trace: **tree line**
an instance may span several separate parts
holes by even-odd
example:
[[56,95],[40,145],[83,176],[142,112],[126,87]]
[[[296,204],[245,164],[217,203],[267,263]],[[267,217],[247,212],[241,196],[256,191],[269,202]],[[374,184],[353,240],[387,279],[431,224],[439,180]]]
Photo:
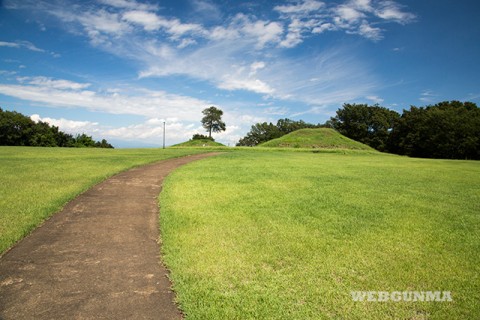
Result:
[[394,111],[377,105],[371,106],[363,104],[345,104],[327,124],[346,136],[366,144],[380,151],[415,157],[453,159],[480,159],[480,110],[474,102],[445,101],[437,104],[424,107],[412,106],[401,114]]
[[239,141],[238,146],[254,146],[266,141],[280,137],[290,132],[304,128],[330,127],[350,138],[368,145],[380,151],[415,157],[454,159],[471,159],[480,160],[480,110],[474,102],[447,101],[423,107],[412,106],[400,114],[395,111],[378,105],[356,104],[344,104],[342,108],[338,109],[335,116],[323,124],[316,125],[288,119],[280,119],[275,126],[273,123],[258,123],[254,125],[244,138]]
[[40,121],[36,122],[32,120],[28,117],[20,113],[13,111],[5,111],[0,107],[0,145],[7,146],[27,146],[50,147],[85,147],[108,148],[114,147],[104,139],[100,141],[95,141],[92,137],[85,134],[79,134],[75,136],[60,131],[58,127],[49,125],[48,123]]

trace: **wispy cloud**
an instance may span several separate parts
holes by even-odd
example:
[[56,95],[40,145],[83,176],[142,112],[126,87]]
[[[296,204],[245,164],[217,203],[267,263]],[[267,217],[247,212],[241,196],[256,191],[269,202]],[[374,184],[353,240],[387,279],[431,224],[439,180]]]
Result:
[[290,110],[288,108],[284,107],[267,107],[269,108],[265,108],[263,111],[264,114],[273,115],[279,115],[283,116],[288,114]]
[[133,0],[98,0],[99,2],[113,7],[120,8],[128,9],[145,10],[158,10],[158,6],[150,4],[143,3]]
[[32,43],[28,41],[23,41],[19,40],[19,41],[12,42],[8,42],[0,41],[0,47],[20,48],[24,48],[32,51],[39,52],[44,52],[46,51],[37,47]]
[[45,88],[65,90],[80,90],[88,88],[92,84],[88,83],[79,83],[67,80],[61,79],[51,79],[53,78],[38,76],[40,77],[17,77],[17,81],[21,83],[27,83],[36,86]]
[[438,96],[437,94],[430,90],[424,90],[421,94],[419,100],[425,103],[431,103],[435,101]]
[[375,9],[375,15],[385,20],[394,21],[401,24],[406,24],[411,22],[415,20],[416,16],[412,13],[407,12],[402,10],[402,6],[394,1],[387,0],[385,1],[380,1],[378,8]]
[[377,104],[380,104],[385,100],[375,95],[368,95],[370,96],[366,96],[366,100],[367,99]]
[[213,1],[209,0],[191,0],[191,3],[195,12],[195,16],[200,16],[203,20],[214,21],[219,21],[223,15],[221,10]]
[[406,24],[414,21],[415,15],[411,13],[404,11],[400,5],[393,1],[350,0],[340,4],[334,3],[329,3],[313,0],[304,0],[285,5],[275,6],[273,9],[280,13],[280,18],[286,21],[289,21],[287,34],[280,45],[287,48],[292,48],[302,43],[305,38],[328,31],[344,31],[349,34],[356,34],[377,42],[384,38],[384,30],[374,26],[374,25],[380,22],[394,22],[402,24]]
[[71,81],[59,79],[55,80],[45,77],[36,77],[34,78],[18,78],[20,84],[0,84],[0,94],[55,107],[82,108],[93,111],[99,111],[114,114],[131,114],[151,117],[161,115],[168,117],[180,117],[186,121],[196,119],[208,102],[185,96],[172,94],[162,91],[154,91],[138,88],[129,90],[135,93],[125,92],[118,92],[118,90],[107,90],[103,92],[91,90],[84,90],[91,85],[87,83],[76,83]]

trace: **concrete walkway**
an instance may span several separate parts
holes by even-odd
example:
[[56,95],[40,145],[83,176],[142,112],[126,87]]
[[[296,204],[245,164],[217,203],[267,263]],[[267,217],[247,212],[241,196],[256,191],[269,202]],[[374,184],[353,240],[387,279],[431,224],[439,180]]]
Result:
[[170,288],[171,284],[167,277],[167,270],[160,263],[158,239],[158,197],[163,179],[174,169],[187,163],[216,154],[211,153],[168,160],[137,168],[117,175],[97,185],[72,201],[64,208],[0,258],[0,319],[181,319],[182,315],[174,303],[174,295]]

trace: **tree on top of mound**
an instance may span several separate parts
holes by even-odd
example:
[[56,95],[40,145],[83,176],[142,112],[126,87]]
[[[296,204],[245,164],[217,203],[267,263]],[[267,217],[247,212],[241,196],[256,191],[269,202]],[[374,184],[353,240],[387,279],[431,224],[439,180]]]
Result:
[[223,111],[213,106],[210,107],[205,109],[201,112],[205,115],[204,116],[201,121],[203,126],[207,131],[209,134],[209,138],[212,138],[211,137],[212,132],[219,132],[224,131],[226,130],[226,126],[224,122],[222,120]]

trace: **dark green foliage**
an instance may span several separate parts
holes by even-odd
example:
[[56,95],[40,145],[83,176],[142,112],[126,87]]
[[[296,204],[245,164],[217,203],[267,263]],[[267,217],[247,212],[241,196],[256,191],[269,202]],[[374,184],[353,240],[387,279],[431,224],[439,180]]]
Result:
[[346,104],[337,111],[337,115],[330,120],[329,124],[338,131],[348,137],[368,145],[378,150],[416,157],[454,159],[480,159],[480,110],[473,102],[445,101],[432,106],[422,107],[413,106],[408,110],[403,110],[401,117],[397,112],[376,105],[370,106],[363,104]]
[[252,126],[250,132],[243,138],[237,143],[237,146],[255,146],[261,143],[274,139],[279,138],[286,134],[300,129],[311,128],[319,128],[323,125],[316,125],[307,123],[301,120],[299,121],[294,121],[286,118],[278,120],[276,125],[266,122],[262,123],[258,123]]
[[460,159],[480,159],[480,110],[474,103],[468,102],[463,103],[458,101],[445,101],[432,106],[422,107],[417,107],[413,106],[408,110],[404,110],[402,115],[391,134],[390,150],[395,153],[416,157],[433,158]]
[[97,142],[95,143],[95,147],[100,148],[114,148],[111,144],[106,141],[108,140],[103,139],[99,142]]
[[15,112],[3,111],[0,107],[0,145],[10,145],[26,146],[30,145],[30,138],[33,132],[33,128],[35,124],[30,118],[26,117],[19,113]]
[[192,140],[207,140],[216,141],[212,138],[214,137],[209,137],[205,135],[199,134],[194,134],[192,138]]
[[47,123],[40,121],[37,123],[20,113],[13,111],[5,111],[0,108],[0,145],[9,146],[27,146],[50,147],[85,147],[114,148],[104,139],[100,142],[96,142],[89,136],[82,134],[75,137],[61,131],[55,126],[51,126]]
[[278,138],[284,135],[279,129],[278,127],[271,123],[263,122],[265,123],[258,123],[252,126],[251,129],[244,138],[240,139],[236,146],[255,146],[263,142]]
[[390,133],[400,116],[397,112],[377,105],[371,106],[364,104],[344,104],[343,107],[336,112],[336,116],[331,118],[329,124],[340,133],[350,138],[368,145],[380,151],[387,151],[388,147],[388,142]]
[[221,120],[222,114],[223,116],[223,111],[213,106],[210,107],[205,109],[201,112],[205,115],[204,116],[201,121],[203,126],[207,131],[210,134],[207,136],[211,138],[211,133],[214,132],[218,132],[225,131],[226,127],[225,123]]

